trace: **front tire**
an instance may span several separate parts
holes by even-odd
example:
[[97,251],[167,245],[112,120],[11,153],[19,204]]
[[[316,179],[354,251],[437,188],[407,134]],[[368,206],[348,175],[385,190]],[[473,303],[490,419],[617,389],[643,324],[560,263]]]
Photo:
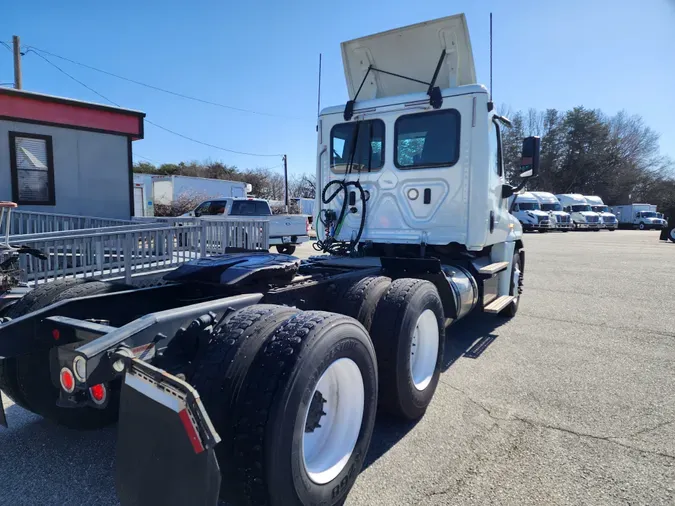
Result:
[[378,305],[373,321],[371,333],[378,359],[380,384],[379,398],[381,408],[394,416],[409,420],[415,420],[423,416],[434,395],[439,379],[444,354],[445,336],[445,317],[440,296],[436,288],[431,282],[418,279],[403,278],[394,281]]
[[283,244],[285,245],[276,245],[275,247],[278,253],[282,254],[291,255],[295,253],[296,247],[295,245],[289,245]]
[[646,229],[646,225],[642,222],[640,222],[638,226],[639,230],[644,230]]
[[505,308],[500,313],[500,315],[506,317],[511,318],[515,316],[518,310],[520,297],[523,287],[523,275],[521,258],[519,252],[516,250],[512,262],[512,266],[510,288],[509,294],[516,298]]
[[675,227],[672,227],[668,232],[668,238],[670,241],[675,243]]

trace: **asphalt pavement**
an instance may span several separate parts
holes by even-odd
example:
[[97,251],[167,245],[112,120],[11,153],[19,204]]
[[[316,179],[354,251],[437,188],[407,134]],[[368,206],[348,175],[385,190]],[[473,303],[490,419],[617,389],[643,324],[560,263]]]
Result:
[[[444,373],[430,408],[420,422],[407,424],[380,416],[365,467],[346,503],[355,505],[622,504],[675,504],[675,244],[658,242],[658,232],[597,232],[526,234],[525,290],[517,316],[510,321],[489,315],[475,315],[449,328]],[[0,505],[117,504],[114,488],[114,457],[115,429],[82,433],[59,428],[15,406],[5,397],[10,430],[0,430]],[[300,257],[315,254],[307,244],[296,252]]]

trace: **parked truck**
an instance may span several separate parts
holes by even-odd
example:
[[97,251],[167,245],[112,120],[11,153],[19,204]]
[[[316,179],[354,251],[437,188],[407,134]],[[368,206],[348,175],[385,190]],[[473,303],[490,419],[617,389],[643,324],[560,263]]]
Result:
[[530,192],[539,202],[541,210],[549,214],[551,222],[556,230],[567,232],[574,227],[569,213],[564,211],[558,199],[552,193],[536,191],[534,192]]
[[278,215],[273,215],[268,202],[264,199],[248,198],[238,198],[213,199],[201,203],[192,211],[185,216],[207,219],[229,219],[233,217],[267,217],[269,221],[269,244],[275,247],[278,253],[293,254],[297,246],[309,240],[309,234],[310,224],[307,216],[286,214]]
[[555,220],[549,213],[542,210],[538,199],[530,192],[524,192],[513,196],[510,202],[511,213],[519,220],[524,230],[536,230],[543,233],[555,228]]
[[600,219],[600,215],[592,210],[591,206],[587,202],[584,196],[580,194],[559,194],[555,196],[559,201],[566,212],[570,213],[573,223],[575,229],[600,231],[601,226]]
[[236,197],[246,197],[252,186],[245,182],[186,176],[171,176],[135,173],[134,178],[134,216],[154,216],[154,205],[170,205],[179,198],[198,199]]
[[342,52],[350,101],[320,112],[317,137],[318,249],[327,254],[303,261],[289,255],[236,253],[193,261],[167,274],[165,286],[131,290],[98,282],[63,281],[40,287],[9,308],[0,330],[0,387],[19,405],[67,426],[99,427],[119,417],[116,459],[116,487],[121,504],[216,504],[219,495],[229,501],[278,506],[342,504],[363,466],[373,430],[377,407],[407,421],[421,418],[432,400],[443,367],[446,323],[476,312],[515,316],[522,295],[525,260],[522,226],[508,211],[507,200],[539,171],[539,137],[524,139],[519,187],[506,184],[501,157],[493,156],[510,121],[498,115],[486,88],[477,84],[465,16],[458,15],[342,43]]
[[658,215],[656,211],[656,206],[645,204],[636,203],[634,204],[611,206],[610,211],[617,216],[619,226],[623,228],[637,228],[641,230],[657,229],[659,230],[667,225],[667,221]]
[[584,196],[586,202],[590,205],[592,210],[600,215],[600,222],[601,228],[613,231],[618,228],[618,221],[616,216],[609,211],[609,207],[605,205],[600,196]]

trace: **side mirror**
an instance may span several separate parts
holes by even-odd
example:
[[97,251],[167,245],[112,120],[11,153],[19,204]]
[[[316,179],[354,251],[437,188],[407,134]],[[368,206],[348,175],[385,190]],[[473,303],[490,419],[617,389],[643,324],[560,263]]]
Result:
[[538,174],[540,161],[540,147],[541,139],[537,136],[532,136],[524,139],[522,146],[522,153],[520,169],[520,178],[529,178],[536,177]]

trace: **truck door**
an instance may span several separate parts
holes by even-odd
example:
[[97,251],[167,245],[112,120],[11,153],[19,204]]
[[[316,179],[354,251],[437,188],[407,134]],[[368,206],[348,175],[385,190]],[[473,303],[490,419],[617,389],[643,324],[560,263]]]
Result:
[[502,198],[502,186],[505,182],[501,140],[501,132],[499,123],[495,120],[490,121],[488,132],[489,164],[489,204],[490,211],[488,224],[489,228],[488,242],[492,243],[505,241],[508,234],[508,199]]

